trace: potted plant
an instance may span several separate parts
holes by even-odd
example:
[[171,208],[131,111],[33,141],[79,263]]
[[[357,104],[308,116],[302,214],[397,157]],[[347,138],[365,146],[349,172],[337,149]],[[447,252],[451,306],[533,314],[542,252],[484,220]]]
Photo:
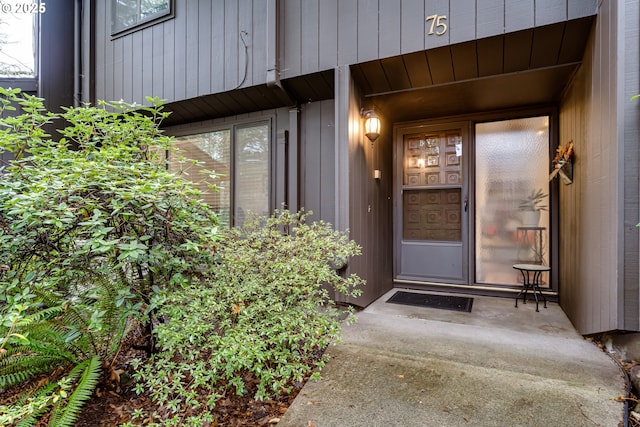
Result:
[[537,227],[539,223],[541,212],[547,210],[547,205],[543,203],[548,195],[541,189],[533,190],[527,197],[521,200],[519,207],[522,212],[522,224],[526,227]]

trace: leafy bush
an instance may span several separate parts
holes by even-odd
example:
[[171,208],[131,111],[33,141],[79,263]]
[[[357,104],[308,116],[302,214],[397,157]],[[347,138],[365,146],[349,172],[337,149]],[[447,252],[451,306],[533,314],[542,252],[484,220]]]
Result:
[[[119,102],[65,109],[59,116],[46,112],[41,99],[0,87],[0,116],[5,116],[19,104],[24,114],[0,118],[0,153],[11,152],[14,158],[0,169],[0,318],[4,322],[0,326],[0,389],[13,386],[40,375],[50,375],[38,390],[29,389],[25,392],[38,399],[40,407],[21,416],[37,416],[56,406],[49,418],[51,425],[70,425],[82,404],[94,388],[96,367],[111,368],[132,318],[147,315],[148,324],[155,313],[151,302],[155,293],[165,288],[190,284],[210,268],[214,262],[210,246],[216,241],[216,217],[200,199],[192,184],[168,172],[163,161],[164,152],[171,149],[171,138],[162,135],[159,125],[165,114],[159,99],[149,99],[150,107],[135,106]],[[45,133],[44,126],[54,120],[61,125],[59,141]],[[0,415],[22,413],[14,408],[0,408]]]
[[258,401],[289,391],[294,383],[299,382],[324,363],[322,352],[329,343],[339,340],[341,312],[333,302],[327,289],[333,289],[345,295],[358,295],[362,280],[356,276],[342,277],[331,267],[334,261],[359,254],[359,247],[342,233],[333,230],[329,224],[321,222],[307,223],[307,216],[282,210],[267,218],[257,218],[247,221],[244,227],[230,230],[223,234],[216,252],[219,264],[205,286],[194,285],[178,290],[167,289],[155,296],[159,310],[167,320],[155,329],[162,352],[154,356],[150,364],[140,365],[136,376],[138,393],[147,393],[163,411],[156,414],[156,418],[169,425],[203,425],[220,396],[230,393],[244,394],[250,391]]
[[[33,425],[44,421],[53,426],[71,426],[101,378],[113,377],[114,362],[132,322],[141,321],[152,327],[159,351],[151,360],[136,362],[136,392],[148,394],[160,410],[144,416],[169,425],[200,425],[213,420],[210,410],[224,393],[250,394],[258,400],[285,393],[323,363],[322,350],[339,337],[341,313],[332,301],[328,289],[355,296],[362,281],[357,276],[341,277],[331,266],[359,253],[358,246],[324,222],[307,223],[307,215],[278,211],[273,217],[248,220],[244,227],[219,232],[215,215],[201,200],[193,185],[169,172],[163,162],[164,151],[171,149],[171,138],[164,136],[158,126],[165,116],[159,99],[150,99],[150,108],[117,102],[66,109],[59,116],[46,112],[39,98],[0,88],[0,118],[19,104],[24,114],[0,119],[0,153],[11,152],[14,158],[0,169],[0,388],[18,392],[10,407],[0,407],[0,424]],[[54,120],[62,124],[60,141],[45,134],[44,126]],[[142,419],[142,409],[134,415]]]

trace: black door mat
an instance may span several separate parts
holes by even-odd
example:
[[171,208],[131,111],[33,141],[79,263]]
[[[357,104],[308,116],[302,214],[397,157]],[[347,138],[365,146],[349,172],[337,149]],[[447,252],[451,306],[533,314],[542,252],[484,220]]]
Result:
[[398,291],[390,298],[385,302],[391,303],[441,309],[464,312],[471,312],[473,302],[473,298],[453,296],[428,294]]

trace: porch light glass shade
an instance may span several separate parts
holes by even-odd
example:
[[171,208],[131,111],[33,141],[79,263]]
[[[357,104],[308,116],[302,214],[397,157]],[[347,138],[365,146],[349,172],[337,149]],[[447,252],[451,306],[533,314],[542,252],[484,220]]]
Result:
[[379,137],[381,125],[380,120],[377,115],[374,111],[370,111],[365,114],[365,134],[372,143]]

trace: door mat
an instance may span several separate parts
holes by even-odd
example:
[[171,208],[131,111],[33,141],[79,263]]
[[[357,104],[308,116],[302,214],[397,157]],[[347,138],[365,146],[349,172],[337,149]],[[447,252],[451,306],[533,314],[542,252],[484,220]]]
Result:
[[473,302],[473,298],[453,296],[415,293],[409,292],[398,291],[390,298],[385,302],[391,303],[441,309],[464,312],[471,312]]

